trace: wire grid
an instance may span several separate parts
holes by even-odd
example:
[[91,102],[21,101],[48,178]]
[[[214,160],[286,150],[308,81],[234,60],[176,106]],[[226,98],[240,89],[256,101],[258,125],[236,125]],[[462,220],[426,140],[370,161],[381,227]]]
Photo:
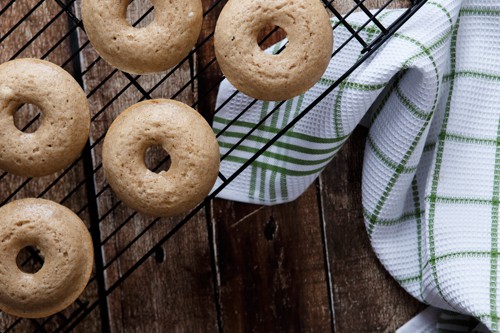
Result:
[[[4,313],[8,326],[0,328],[2,332],[21,331],[26,321],[35,332],[69,332],[94,313],[101,322],[103,331],[109,330],[106,298],[150,258],[162,252],[161,247],[201,211],[208,208],[212,199],[260,155],[290,129],[322,99],[331,92],[424,4],[426,0],[412,1],[411,5],[391,26],[384,26],[377,18],[382,11],[394,1],[388,0],[376,11],[369,11],[364,0],[353,0],[351,9],[345,14],[339,13],[334,7],[334,0],[323,0],[325,7],[339,21],[333,28],[343,25],[353,35],[334,51],[332,58],[349,43],[360,43],[364,49],[358,62],[328,88],[240,168],[232,175],[218,174],[223,183],[204,201],[185,216],[168,222],[169,229],[154,229],[163,219],[141,217],[144,221],[122,248],[116,249],[112,253],[102,254],[104,246],[115,241],[125,229],[137,219],[139,214],[128,209],[112,196],[109,186],[104,180],[99,156],[106,129],[119,111],[136,102],[157,97],[179,99],[196,108],[213,105],[214,95],[223,78],[218,71],[215,57],[201,63],[195,63],[194,59],[204,47],[211,47],[213,30],[201,36],[197,44],[191,52],[180,64],[168,71],[154,75],[152,80],[145,82],[141,76],[124,73],[107,65],[93,50],[85,36],[85,31],[79,15],[80,0],[0,0],[0,51],[6,53],[2,48],[16,34],[24,35],[24,40],[9,42],[16,45],[3,61],[20,57],[34,57],[52,61],[69,71],[84,88],[91,105],[92,119],[91,138],[80,158],[62,171],[43,179],[23,178],[4,173],[0,173],[1,205],[20,197],[40,197],[51,199],[67,206],[89,223],[89,227],[96,251],[95,268],[86,292],[68,309],[56,315],[42,319],[25,319],[10,317]],[[356,30],[347,23],[346,18],[356,11],[364,11],[369,19]],[[369,24],[375,24],[382,32],[368,43],[358,32]],[[144,253],[132,253],[136,244],[153,233],[157,235]],[[279,103],[234,146],[239,145],[279,109],[284,102]],[[119,274],[113,274],[112,267],[118,260],[128,255],[131,264]],[[142,26],[152,19],[152,6],[133,22],[133,26]],[[29,265],[44,262],[32,248],[21,265]],[[204,13],[204,18],[220,10],[226,1],[214,0]],[[28,130],[39,121],[40,115],[32,112],[24,124],[23,130]],[[45,33],[53,28],[61,31],[55,42],[45,43]],[[241,110],[240,114],[219,133],[220,136],[245,112],[258,101],[254,100]],[[168,156],[155,159],[154,171],[164,168],[168,161]],[[236,92],[212,112],[203,115],[209,119],[240,92]],[[107,85],[118,77],[123,86],[109,90]],[[217,73],[207,86],[203,76],[209,73]],[[33,26],[32,35],[18,33]],[[182,71],[190,73],[179,81],[178,73]],[[263,38],[263,43],[276,32],[276,28]],[[20,18],[7,20],[15,10]],[[222,161],[233,152],[234,147],[221,157]],[[96,75],[93,71],[99,72],[99,80],[91,79]],[[41,16],[36,13],[42,9],[46,10]],[[214,244],[210,244],[212,258]],[[94,59],[87,62],[81,59]],[[110,282],[110,276],[116,278]],[[108,278],[105,282],[105,272]]]

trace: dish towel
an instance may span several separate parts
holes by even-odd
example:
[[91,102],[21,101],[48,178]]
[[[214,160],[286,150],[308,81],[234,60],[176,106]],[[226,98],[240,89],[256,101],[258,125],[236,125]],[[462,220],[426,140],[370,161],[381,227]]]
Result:
[[[397,33],[330,94],[221,192],[219,198],[269,205],[294,200],[313,182],[339,149],[381,93],[385,96],[372,116],[364,160],[362,188],[362,198],[366,228],[375,252],[390,274],[413,296],[423,302],[447,311],[444,320],[460,326],[446,316],[455,313],[472,316],[493,332],[499,332],[500,291],[499,260],[500,172],[500,2],[492,0],[429,0]],[[219,111],[214,118],[214,130],[218,132],[222,156],[221,173],[228,178],[295,116],[312,102],[359,58],[362,46],[353,39],[333,59],[322,79],[305,94],[286,102],[259,128],[234,149],[231,148],[278,104],[274,102],[256,102],[238,119],[231,123],[253,100],[241,94],[226,101],[236,91],[227,81],[221,85],[218,100]],[[334,31],[334,50],[343,44],[351,35],[341,23]],[[377,17],[387,26],[402,14],[399,10],[387,10]],[[355,29],[369,19],[364,12],[349,16],[349,22]],[[371,40],[381,32],[371,23],[360,34],[366,40]],[[471,325],[465,325],[456,331],[468,331]],[[272,51],[278,51],[282,43],[275,46]]]

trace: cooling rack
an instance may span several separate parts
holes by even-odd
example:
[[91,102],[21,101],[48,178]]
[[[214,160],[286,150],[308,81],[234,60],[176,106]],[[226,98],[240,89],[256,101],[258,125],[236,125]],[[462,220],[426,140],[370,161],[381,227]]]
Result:
[[[34,57],[54,62],[70,72],[85,90],[91,107],[92,119],[91,136],[80,158],[56,175],[39,178],[23,178],[0,172],[0,205],[24,197],[39,197],[54,200],[70,208],[87,222],[95,248],[95,263],[94,272],[84,294],[66,310],[49,318],[37,319],[20,319],[3,314],[1,332],[44,332],[95,331],[96,322],[101,331],[109,331],[108,305],[112,294],[139,269],[147,264],[149,259],[164,260],[165,254],[162,246],[171,241],[174,236],[187,225],[202,221],[214,197],[267,149],[317,105],[320,100],[329,94],[380,46],[424,4],[426,0],[413,1],[396,21],[386,27],[379,19],[380,15],[394,0],[386,0],[375,12],[367,9],[369,0],[353,0],[350,11],[340,13],[335,8],[335,0],[323,0],[325,7],[338,22],[332,28],[345,27],[352,35],[332,53],[333,58],[350,43],[358,43],[362,46],[359,60],[271,139],[239,169],[231,175],[218,174],[222,183],[200,205],[184,216],[170,219],[146,218],[129,209],[114,197],[103,176],[100,156],[102,143],[107,128],[120,111],[139,101],[158,97],[177,99],[199,110],[208,121],[222,108],[215,108],[215,100],[219,84],[223,79],[213,55],[213,22],[226,1],[220,0],[204,1],[204,18],[211,18],[212,25],[205,28],[196,46],[180,64],[165,72],[149,76],[131,75],[110,67],[96,54],[86,37],[84,26],[80,20],[80,0],[0,0],[0,58],[1,62],[22,57]],[[16,118],[16,127],[27,132],[36,130],[41,115],[34,106],[25,106]],[[169,158],[154,148],[146,157],[147,166],[155,172],[168,168]],[[154,15],[152,6],[148,9],[130,14],[129,19],[134,26],[141,27],[151,21]],[[33,247],[18,262],[27,269],[42,265],[44,261]],[[346,21],[349,16],[358,11],[364,12],[368,18],[364,24],[355,28]],[[280,108],[284,102],[280,102],[236,144],[239,145]],[[362,37],[361,30],[370,25],[376,26],[381,32],[369,40]],[[261,37],[264,44],[280,32],[276,28],[272,28]],[[210,237],[211,274],[215,274],[214,244]],[[241,109],[241,116],[256,101]],[[148,1],[133,0],[130,6]],[[236,92],[223,105],[235,96]]]

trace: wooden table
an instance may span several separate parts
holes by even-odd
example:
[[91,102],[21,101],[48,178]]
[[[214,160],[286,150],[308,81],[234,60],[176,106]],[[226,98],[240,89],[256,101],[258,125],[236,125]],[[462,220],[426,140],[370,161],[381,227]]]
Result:
[[[89,44],[81,27],[76,27],[62,8],[66,6],[79,18],[80,1],[40,0],[0,0],[0,62],[15,57],[40,57],[61,65],[71,73],[84,72],[82,83],[88,95],[93,119],[89,149],[70,167],[54,175],[37,179],[28,179],[0,173],[0,202],[35,195],[60,202],[77,212],[89,226],[98,249],[94,277],[79,301],[63,313],[47,319],[21,320],[2,313],[0,317],[0,331],[25,332],[53,332],[77,311],[76,316],[96,305],[76,328],[77,332],[335,332],[392,332],[423,308],[397,285],[379,263],[372,251],[363,224],[360,189],[365,129],[357,129],[320,178],[296,202],[269,207],[215,200],[208,209],[199,213],[132,273],[128,276],[127,270],[138,260],[179,221],[175,219],[155,220],[135,214],[116,199],[105,182],[100,165],[102,137],[110,123],[122,110],[141,99],[141,91],[153,88],[166,74],[138,77],[118,72],[101,60]],[[210,90],[222,77],[213,59],[212,31],[224,1],[202,0],[205,10],[211,9],[206,16],[198,50],[149,95],[153,98],[172,98],[192,104],[205,95],[197,107],[208,119],[213,110],[216,90]],[[150,6],[147,0],[136,0],[129,7],[130,21],[136,21]],[[17,117],[22,128],[37,112],[35,108],[24,108],[23,114]],[[342,13],[354,6],[352,0],[336,0],[333,5]],[[152,165],[166,161],[158,152],[147,156]],[[364,4],[375,8],[385,2],[380,0],[368,0]],[[107,291],[109,296],[96,303],[97,295]],[[395,0],[395,6],[407,6],[406,0]],[[114,284],[125,275],[124,283]],[[139,26],[147,24],[151,14]],[[94,172],[94,178],[85,175]],[[26,19],[16,26],[25,15]]]

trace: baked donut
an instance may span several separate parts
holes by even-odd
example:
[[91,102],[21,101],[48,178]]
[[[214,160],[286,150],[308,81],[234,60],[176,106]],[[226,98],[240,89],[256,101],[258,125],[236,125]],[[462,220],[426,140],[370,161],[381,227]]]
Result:
[[[0,276],[0,309],[10,314],[22,317],[35,318],[45,317],[63,310],[74,302],[87,285],[93,267],[93,252],[92,241],[87,229],[79,217],[67,208],[49,200],[31,198],[14,201],[0,208]],[[44,261],[43,265],[39,271],[33,274],[22,271],[16,263],[16,259],[21,250],[29,246],[38,248]]]
[[[88,104],[85,94],[81,88],[71,75],[58,66],[49,62],[35,59],[19,59],[0,64],[0,168],[13,174],[32,177],[49,175],[67,166],[79,156],[88,138],[90,125],[90,116]],[[24,133],[14,126],[14,114],[22,105],[28,103],[37,106],[41,112],[41,122],[39,127],[34,133]]]
[[[277,101],[289,99],[302,93],[310,88],[319,80],[329,64],[333,47],[333,35],[329,17],[322,3],[318,0],[230,0],[223,9],[216,24],[214,40],[217,61],[224,75],[238,90],[256,99]],[[276,55],[265,53],[259,46],[257,41],[259,32],[269,25],[275,25],[283,29],[287,33],[288,43],[284,51]]]
[[151,0],[155,10],[155,20],[147,26],[142,28],[135,28],[126,20],[126,13],[130,0],[119,1],[113,0],[82,0],[82,17],[88,38],[100,56],[114,67],[126,72],[136,74],[145,74],[163,71],[176,65],[186,56],[195,44],[200,34],[202,22],[202,7],[201,0]]
[[[187,211],[194,207],[208,195],[218,175],[220,158],[218,142],[212,129],[201,115],[189,106],[173,100],[157,99],[138,103],[127,109],[116,118],[108,130],[103,145],[102,160],[105,176],[115,193],[127,206],[144,214],[155,216],[173,216]],[[159,145],[170,155],[171,163],[169,170],[156,173],[149,170],[145,164],[146,148]]]

